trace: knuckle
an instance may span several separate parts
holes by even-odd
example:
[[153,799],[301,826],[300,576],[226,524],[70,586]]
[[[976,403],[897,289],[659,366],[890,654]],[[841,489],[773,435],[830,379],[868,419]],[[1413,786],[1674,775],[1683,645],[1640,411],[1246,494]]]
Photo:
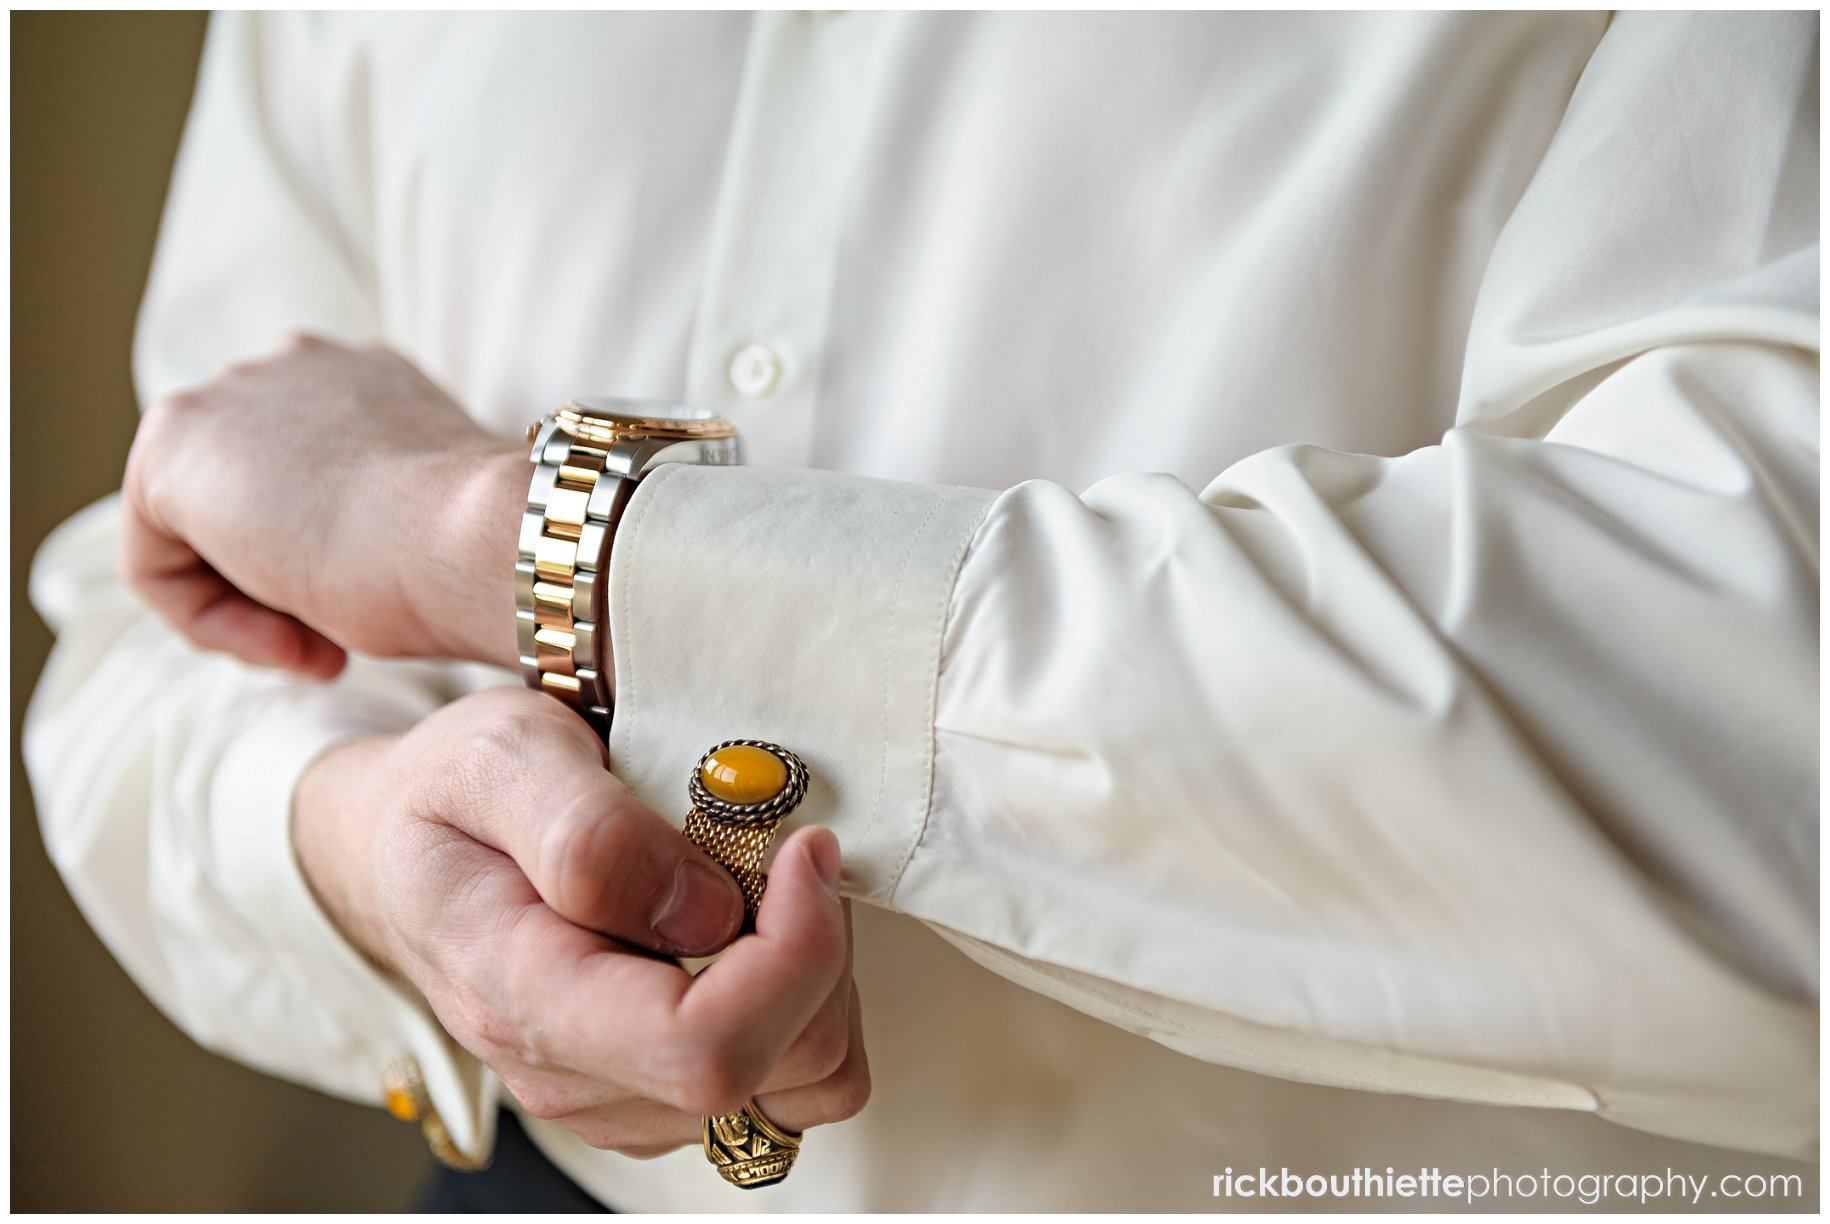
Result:
[[174,490],[181,489],[188,463],[182,451],[198,434],[187,422],[203,410],[208,398],[204,389],[194,388],[168,393],[151,402],[139,419],[125,467],[123,489],[130,499],[142,505],[163,500]]
[[614,900],[644,913],[651,898],[637,893],[647,855],[641,828],[601,794],[587,791],[568,800],[541,835],[536,859],[542,891],[553,908],[569,915],[600,915]]
[[575,918],[596,911],[606,894],[606,880],[591,868],[598,861],[599,853],[611,835],[608,824],[595,813],[585,810],[575,801],[570,801],[540,834],[535,866],[536,883],[549,906],[563,915]]
[[[197,618],[177,620],[177,614],[172,613],[169,622],[172,627],[187,644],[199,651],[208,652],[227,651],[222,643],[211,639],[204,634]],[[153,597],[157,585],[147,576],[138,576],[135,583],[136,590],[149,598]]]
[[811,1126],[843,1122],[856,1116],[866,1108],[872,1093],[872,1082],[867,1063],[862,1058],[853,1058],[827,1079],[791,1091],[786,1098],[794,1102],[796,1115],[804,1119],[804,1125]]
[[[151,492],[151,468],[157,465],[152,455],[153,444],[147,440],[144,422],[130,449],[125,466],[122,485],[123,499],[130,510],[144,516]],[[131,549],[124,555],[131,556]]]
[[538,738],[542,716],[527,707],[492,703],[484,705],[462,733],[447,738],[435,752],[425,781],[433,796],[443,804],[473,803],[495,794],[501,787],[520,775],[521,769]]
[[714,1049],[702,1049],[693,1057],[677,1062],[676,1069],[666,1075],[662,1097],[666,1103],[684,1112],[701,1116],[714,1116],[734,1112],[755,1094],[760,1078],[733,1052]]
[[466,748],[467,752],[492,767],[516,761],[525,756],[538,735],[542,724],[540,716],[530,709],[523,707],[492,712],[492,716],[478,726]]
[[304,328],[290,328],[283,332],[278,347],[281,352],[296,353],[318,348],[328,347],[328,341],[316,334]]
[[[559,737],[583,735],[594,753],[600,751],[585,724],[552,699],[528,691],[486,690],[448,706],[426,720],[429,747],[418,785],[423,813],[451,824],[453,815],[475,810],[541,813],[560,807],[568,825],[579,791],[598,794],[601,819],[603,794],[580,784],[580,758],[554,747]],[[553,803],[535,802],[543,795],[566,797]],[[600,780],[601,769],[591,770],[591,781]],[[569,829],[564,836],[583,836],[583,832]],[[530,779],[539,781],[537,792],[530,790]],[[588,812],[582,801],[576,811]]]
[[872,1092],[872,1082],[867,1064],[861,1059],[854,1059],[822,1085],[822,1112],[833,1122],[848,1120],[861,1112],[868,1103]]
[[182,392],[160,398],[148,406],[138,423],[127,463],[128,480],[144,479],[151,469],[163,467],[174,442],[177,418],[196,411],[195,392]]
[[555,701],[532,693],[516,693],[513,698],[496,696],[492,691],[489,701],[481,703],[469,748],[479,752],[495,764],[519,762],[541,744],[549,740],[572,716]]
[[785,1055],[772,1079],[787,1085],[816,1085],[841,1071],[850,1055],[850,1028],[846,1017],[836,1009],[828,1007],[822,1009],[797,1038]]
[[219,372],[216,381],[225,382],[246,380],[258,376],[268,369],[272,362],[271,357],[249,357],[230,363]]
[[756,1094],[746,1088],[732,1087],[733,1081],[713,1073],[707,1073],[692,1084],[681,1098],[679,1109],[703,1117],[715,1117],[735,1113]]
[[832,1009],[825,1009],[816,1020],[806,1036],[807,1046],[806,1052],[811,1080],[824,1080],[838,1073],[844,1067],[850,1052],[850,1031],[844,1017],[833,1014]]
[[165,393],[152,401],[143,417],[142,426],[149,422],[157,424],[166,422],[175,417],[193,413],[206,405],[208,398],[202,387],[193,387]]

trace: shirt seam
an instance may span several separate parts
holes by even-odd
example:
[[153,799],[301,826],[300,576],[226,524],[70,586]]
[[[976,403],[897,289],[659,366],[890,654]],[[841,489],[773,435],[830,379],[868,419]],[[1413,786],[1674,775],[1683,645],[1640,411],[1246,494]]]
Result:
[[[936,497],[912,534],[898,567],[896,580],[889,603],[890,627],[883,654],[880,720],[878,788],[872,802],[870,818],[858,838],[866,843],[882,817],[887,780],[891,742],[891,711],[894,686],[894,657],[897,638],[896,623],[901,614],[902,594],[910,564],[923,537],[941,508],[944,499]],[[900,862],[887,880],[883,896],[890,896],[900,875]]]
[[[922,783],[915,826],[902,848],[890,873],[883,896],[887,902],[894,898],[905,872],[924,836],[931,813],[937,752],[935,727],[940,674],[946,634],[953,612],[953,594],[966,557],[998,498],[987,497],[956,546],[948,563],[945,592],[933,621],[930,639],[932,643],[923,708],[923,751]],[[928,518],[938,511],[941,503],[937,501]],[[887,758],[887,712],[884,751]]]

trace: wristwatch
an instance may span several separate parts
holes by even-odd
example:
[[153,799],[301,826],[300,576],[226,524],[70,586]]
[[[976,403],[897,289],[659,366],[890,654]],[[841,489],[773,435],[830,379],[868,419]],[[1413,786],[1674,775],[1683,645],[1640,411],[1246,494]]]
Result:
[[607,634],[601,634],[610,543],[621,516],[643,475],[662,462],[731,465],[743,462],[736,426],[708,410],[657,400],[580,397],[528,429],[534,470],[520,530],[516,576],[518,654],[523,677],[528,686],[556,697],[582,714],[601,733],[607,733],[612,703]]

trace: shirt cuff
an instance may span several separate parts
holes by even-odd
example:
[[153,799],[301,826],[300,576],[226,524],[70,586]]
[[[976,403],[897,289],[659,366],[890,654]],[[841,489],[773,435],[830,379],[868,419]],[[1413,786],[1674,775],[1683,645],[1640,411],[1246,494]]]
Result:
[[[316,901],[298,863],[291,839],[292,800],[298,781],[313,761],[337,744],[357,738],[405,731],[425,711],[338,685],[271,693],[247,713],[248,723],[223,756],[213,778],[211,811],[218,824],[212,841],[221,857],[216,875],[234,907],[283,967],[348,1028],[366,1051],[375,1104],[383,1101],[382,1072],[404,1054],[417,1060],[430,1099],[458,1147],[475,1158],[486,1156],[493,1144],[497,1082],[487,1069],[449,1038],[416,991],[382,973],[346,940]],[[363,660],[351,660],[352,670],[366,666]]]
[[934,707],[942,641],[951,592],[965,552],[995,494],[984,490],[902,483],[818,471],[666,465],[644,479],[619,529],[611,557],[609,591],[617,706],[610,737],[612,767],[638,797],[677,823],[685,819],[688,777],[701,754],[720,741],[747,737],[778,743],[803,757],[811,774],[807,795],[788,823],[826,825],[837,834],[844,852],[845,892],[887,905],[926,820],[932,776]]

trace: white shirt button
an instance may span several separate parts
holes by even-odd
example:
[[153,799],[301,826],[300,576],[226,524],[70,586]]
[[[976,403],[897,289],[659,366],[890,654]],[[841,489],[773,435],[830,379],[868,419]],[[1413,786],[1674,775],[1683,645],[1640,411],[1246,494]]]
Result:
[[766,345],[752,344],[739,349],[731,358],[728,375],[732,387],[742,396],[753,399],[765,397],[773,392],[779,384],[782,371],[782,363],[776,352]]

